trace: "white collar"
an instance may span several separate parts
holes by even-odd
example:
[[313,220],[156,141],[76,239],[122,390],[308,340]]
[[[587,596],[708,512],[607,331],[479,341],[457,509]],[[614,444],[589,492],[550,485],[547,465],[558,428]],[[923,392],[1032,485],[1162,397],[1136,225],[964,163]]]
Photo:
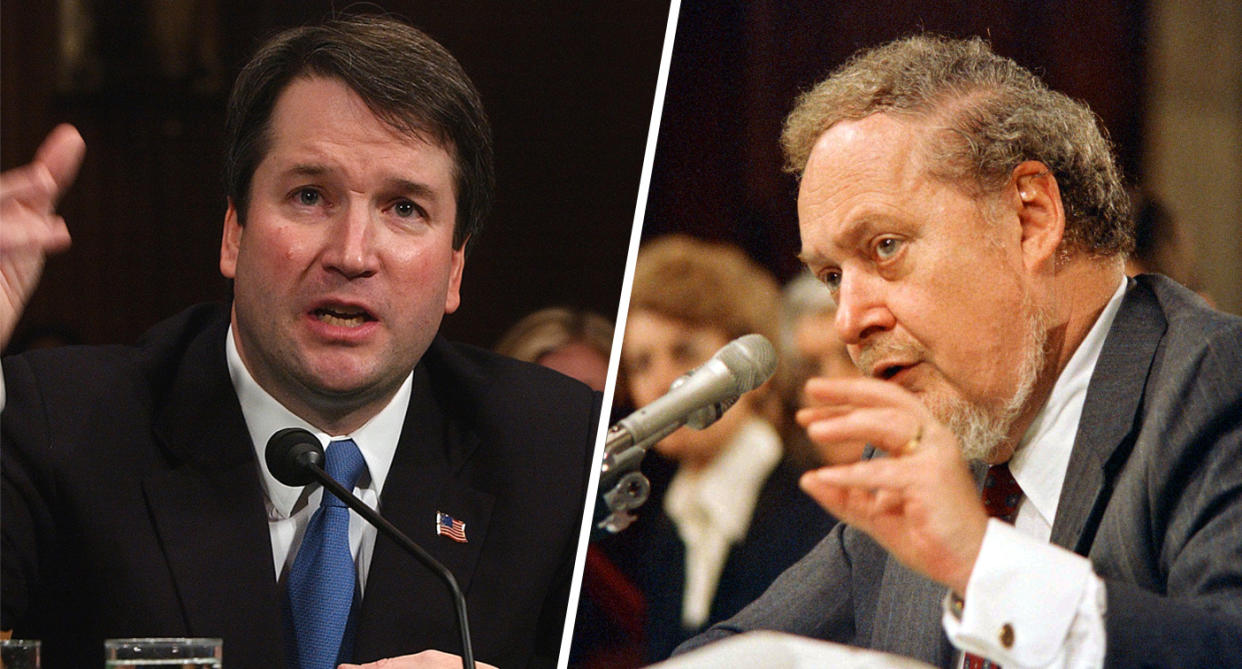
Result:
[[769,423],[759,418],[752,418],[746,422],[713,460],[701,469],[693,471],[680,467],[670,484],[665,497],[665,509],[669,516],[680,524],[697,506],[708,515],[710,524],[734,542],[742,539],[750,522],[759,491],[767,477],[779,462],[782,451],[779,435]]
[[1025,433],[1015,454],[1010,462],[1010,469],[1025,496],[1050,526],[1054,522],[1064,481],[1091,377],[1108,333],[1125,294],[1128,283],[1124,278],[1057,379],[1048,398]]
[[412,371],[388,405],[359,429],[348,435],[330,435],[316,428],[289,410],[259,385],[248,371],[238,353],[231,324],[226,337],[226,355],[229,372],[260,465],[265,493],[277,518],[289,518],[305,488],[288,486],[276,480],[267,467],[264,452],[271,435],[283,428],[302,427],[314,434],[325,446],[333,439],[352,438],[358,446],[365,460],[370,477],[364,474],[357,484],[358,488],[374,487],[377,496],[381,494],[401,433],[412,391]]

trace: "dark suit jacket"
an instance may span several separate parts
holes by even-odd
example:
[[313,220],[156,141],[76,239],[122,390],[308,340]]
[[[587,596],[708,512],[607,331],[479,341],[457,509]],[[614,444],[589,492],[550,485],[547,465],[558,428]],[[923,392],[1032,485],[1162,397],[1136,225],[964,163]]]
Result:
[[[1112,667],[1214,667],[1242,665],[1242,319],[1211,311],[1196,296],[1161,276],[1143,276],[1130,284],[1091,379],[1051,536],[1052,542],[1088,557],[1106,588],[1106,665]],[[736,616],[679,648],[681,652],[731,634],[756,629],[772,629],[892,652],[947,667],[955,654],[939,623],[945,588],[907,570],[861,532],[840,525],[804,559],[783,574],[764,595]]]
[[[731,547],[723,567],[708,619],[709,624],[729,618],[757,597],[787,568],[806,554],[833,525],[836,521],[798,487],[798,473],[789,462],[782,462],[771,473],[760,490],[750,524],[742,541]],[[673,521],[658,508],[658,513],[636,574],[647,601],[646,636],[645,642],[647,661],[666,659],[679,644],[703,629],[684,629],[681,619],[685,579],[685,546]]]
[[[3,412],[3,626],[22,636],[44,639],[44,667],[99,666],[104,638],[147,636],[222,636],[229,667],[271,667],[284,665],[281,597],[275,575],[258,464],[226,368],[224,345],[228,310],[200,305],[160,325],[135,347],[75,348],[8,358],[3,364],[9,402]],[[380,503],[380,513],[452,570],[467,598],[476,659],[506,667],[526,666],[535,658],[554,662],[559,645],[598,417],[598,399],[587,387],[551,371],[436,339],[417,367],[407,418]],[[357,625],[356,656],[363,661],[435,648],[459,653],[453,608],[443,584],[382,535],[375,547]],[[465,521],[468,543],[456,543],[433,533],[437,510]]]

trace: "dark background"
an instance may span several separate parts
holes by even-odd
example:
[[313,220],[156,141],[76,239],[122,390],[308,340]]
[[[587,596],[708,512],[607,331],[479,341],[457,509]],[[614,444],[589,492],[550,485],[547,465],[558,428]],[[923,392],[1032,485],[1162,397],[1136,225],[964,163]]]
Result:
[[88,343],[131,342],[155,322],[194,302],[228,298],[228,285],[217,271],[220,233],[226,203],[221,177],[224,107],[234,75],[260,42],[280,29],[322,19],[335,9],[382,9],[401,16],[441,41],[462,63],[479,88],[495,132],[498,188],[493,214],[466,264],[462,309],[446,319],[444,331],[456,339],[489,347],[507,326],[530,311],[556,303],[592,309],[612,318],[616,314],[668,9],[667,2],[438,2],[392,1],[366,5],[300,0],[78,0],[73,4],[92,20],[76,59],[58,44],[73,16],[59,16],[56,2],[0,0],[2,162],[5,169],[26,163],[45,134],[60,121],[75,123],[89,147],[81,175],[60,208],[75,238],[71,251],[53,258],[15,336],[45,325],[64,326]]
[[995,50],[1039,74],[1053,88],[1084,101],[1100,116],[1117,148],[1124,171],[1133,182],[1140,178],[1146,57],[1145,2],[1137,0],[999,0],[995,2],[884,0],[825,2],[814,0],[682,1],[643,232],[645,238],[676,230],[736,242],[785,281],[801,268],[795,257],[799,249],[795,210],[797,187],[793,176],[782,173],[779,140],[782,124],[797,95],[821,80],[856,50],[922,31],[958,37],[988,36]]

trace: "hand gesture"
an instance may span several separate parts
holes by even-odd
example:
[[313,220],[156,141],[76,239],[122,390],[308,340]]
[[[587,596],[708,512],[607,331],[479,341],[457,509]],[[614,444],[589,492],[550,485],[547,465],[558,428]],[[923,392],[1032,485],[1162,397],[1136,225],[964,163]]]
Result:
[[60,125],[51,132],[39,148],[32,163],[0,174],[0,348],[6,345],[38,281],[47,255],[68,248],[70,237],[64,221],[55,211],[55,205],[72,182],[82,161],[86,146],[76,129],[68,125]]
[[870,378],[848,379],[812,379],[807,385],[807,394],[814,405],[798,412],[797,418],[812,440],[823,445],[844,441],[864,440],[889,455],[854,464],[828,467],[806,473],[800,482],[803,489],[837,518],[867,533],[902,563],[963,595],[981,546],[988,519],[970,473],[960,453],[957,437],[937,420],[915,396],[896,384]]

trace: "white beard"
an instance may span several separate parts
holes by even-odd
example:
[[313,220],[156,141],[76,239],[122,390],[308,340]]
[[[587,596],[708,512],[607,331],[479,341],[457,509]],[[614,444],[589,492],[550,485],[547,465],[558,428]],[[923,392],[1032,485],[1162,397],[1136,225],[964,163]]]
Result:
[[1013,394],[1003,403],[990,405],[972,402],[955,395],[926,403],[936,417],[953,431],[958,438],[963,457],[969,461],[989,461],[1008,437],[1014,422],[1022,412],[1033,391],[1038,375],[1046,361],[1046,347],[1048,336],[1048,316],[1040,310],[1031,310],[1026,322],[1021,360],[1017,371],[1018,377]]

